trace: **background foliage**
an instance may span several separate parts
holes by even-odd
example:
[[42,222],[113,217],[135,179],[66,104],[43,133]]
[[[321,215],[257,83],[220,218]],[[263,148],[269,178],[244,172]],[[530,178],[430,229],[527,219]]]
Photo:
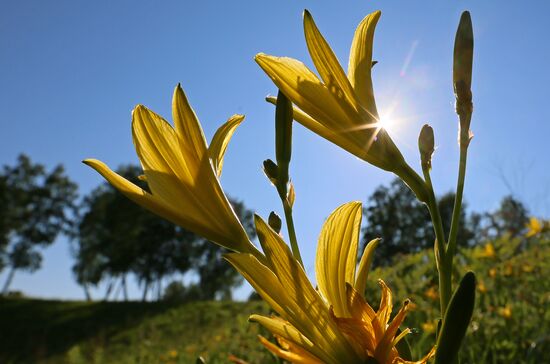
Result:
[[[248,315],[253,312],[268,313],[270,309],[262,302],[199,302],[176,305],[159,302],[153,303],[121,302],[83,303],[10,299],[2,299],[0,303],[0,328],[11,328],[10,334],[0,341],[0,362],[72,363],[192,363],[198,355],[203,355],[209,363],[226,363],[230,353],[254,363],[276,363],[260,345],[256,337],[258,333],[266,335],[258,326],[247,322]],[[470,269],[476,271],[478,279],[478,289],[475,315],[462,351],[462,363],[522,363],[537,364],[550,362],[550,338],[547,329],[550,325],[550,314],[547,309],[550,303],[550,283],[547,278],[550,274],[550,236],[546,234],[535,238],[503,237],[476,247],[462,249],[458,259],[459,263],[455,278]],[[438,306],[432,257],[430,250],[404,256],[391,267],[379,267],[370,273],[367,298],[376,307],[380,291],[376,284],[376,278],[383,278],[395,294],[395,312],[402,299],[409,296],[418,308],[407,317],[406,326],[415,328],[418,333],[407,336],[416,356],[426,352],[433,342]]]

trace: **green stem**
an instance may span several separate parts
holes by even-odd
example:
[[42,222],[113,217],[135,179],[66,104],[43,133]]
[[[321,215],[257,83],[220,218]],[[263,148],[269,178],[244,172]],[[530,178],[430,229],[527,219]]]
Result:
[[434,191],[428,166],[423,165],[422,169],[424,174],[425,181],[428,188],[428,200],[427,204],[432,221],[436,238],[434,246],[435,253],[434,251],[438,271],[440,292],[440,307],[442,317],[444,316],[446,309],[451,297],[452,292],[451,271],[447,269],[446,261],[445,236],[441,217]]
[[427,204],[429,199],[429,192],[424,182],[420,176],[405,162],[401,166],[393,171],[402,181],[406,183],[409,188],[414,192],[416,196],[419,201]]
[[467,157],[468,143],[461,143],[460,149],[459,170],[456,192],[451,225],[448,242],[447,250],[449,254],[447,257],[448,262],[447,263],[449,267],[452,267],[454,254],[455,254],[457,241],[458,229],[460,220],[460,216],[465,180],[466,167]]
[[299,248],[297,240],[296,235],[293,219],[292,208],[285,197],[281,196],[283,204],[284,211],[286,223],[290,241],[291,247],[292,252],[295,259],[299,262],[302,267],[304,267]]

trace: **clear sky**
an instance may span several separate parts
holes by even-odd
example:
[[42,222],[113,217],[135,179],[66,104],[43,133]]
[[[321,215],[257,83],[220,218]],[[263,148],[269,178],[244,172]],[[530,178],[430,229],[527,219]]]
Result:
[[[40,1],[5,0],[0,7],[0,165],[13,164],[20,152],[50,167],[62,162],[71,178],[79,184],[82,196],[104,180],[80,161],[93,156],[114,167],[126,163],[137,163],[130,132],[130,112],[138,102],[169,118],[173,87],[181,82],[210,139],[217,127],[235,112],[247,115],[227,151],[221,184],[229,195],[240,199],[264,217],[272,210],[281,211],[276,194],[261,172],[261,161],[274,156],[273,108],[263,100],[265,95],[277,93],[274,86],[252,59],[257,52],[297,58],[312,67],[303,36],[302,10],[308,8],[341,62],[346,66],[354,28],[365,15],[379,8],[383,12],[375,36],[374,58],[380,62],[374,67],[374,85],[379,109],[399,121],[389,130],[411,165],[418,169],[417,136],[422,124],[429,123],[435,128],[437,148],[432,176],[438,194],[454,189],[458,152],[451,77],[453,38],[461,11],[468,9],[472,14],[475,38],[473,88],[475,111],[471,127],[475,135],[470,150],[465,197],[471,209],[481,211],[495,209],[503,195],[512,193],[523,200],[535,215],[550,216],[550,173],[548,168],[550,125],[548,104],[550,44],[549,1],[268,1]],[[379,184],[388,183],[393,177],[364,163],[302,127],[295,126],[291,173],[297,192],[295,211],[297,232],[306,267],[312,276],[317,236],[324,219],[338,205],[353,200],[365,200]],[[17,272],[12,287],[28,294],[43,297],[83,298],[82,290],[75,284],[71,272],[72,260],[67,239],[60,239],[44,252],[43,268],[33,275]]]

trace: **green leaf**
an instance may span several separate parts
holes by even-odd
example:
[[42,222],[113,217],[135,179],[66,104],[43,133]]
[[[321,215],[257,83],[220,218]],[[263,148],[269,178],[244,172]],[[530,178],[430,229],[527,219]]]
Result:
[[470,271],[464,275],[458,287],[452,297],[445,315],[438,338],[435,359],[435,364],[448,364],[453,362],[456,358],[462,341],[465,335],[472,316],[475,303],[475,289],[476,285],[475,274]]

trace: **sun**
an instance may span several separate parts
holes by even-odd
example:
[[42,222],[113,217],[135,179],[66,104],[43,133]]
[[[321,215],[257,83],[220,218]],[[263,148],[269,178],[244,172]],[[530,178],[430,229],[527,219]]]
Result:
[[387,131],[391,131],[393,125],[394,127],[395,125],[395,123],[393,119],[389,117],[379,117],[381,118],[377,121],[376,126],[381,129],[385,129]]

